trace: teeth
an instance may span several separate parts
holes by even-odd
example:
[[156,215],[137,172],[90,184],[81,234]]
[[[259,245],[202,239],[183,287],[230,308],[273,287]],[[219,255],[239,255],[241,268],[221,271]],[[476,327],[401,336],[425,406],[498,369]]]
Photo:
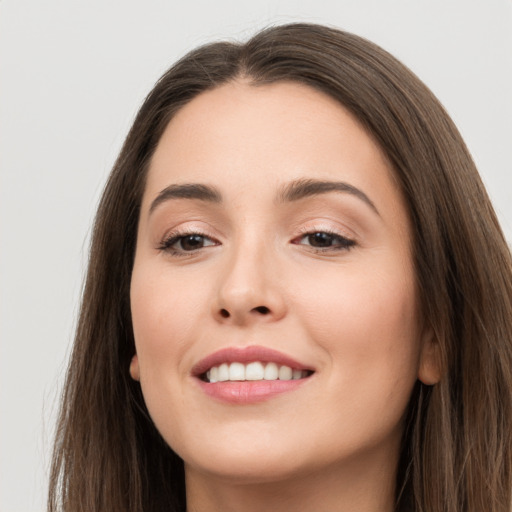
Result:
[[241,363],[234,362],[230,364],[229,369],[229,380],[232,381],[241,381],[245,380],[245,367],[246,366]]
[[279,370],[277,365],[278,364],[270,362],[272,363],[268,363],[265,367],[264,374],[264,379],[267,380],[277,380],[278,378],[278,374]]
[[311,372],[295,369],[285,365],[278,365],[272,362],[264,363],[257,361],[246,364],[235,362],[230,364],[226,363],[213,367],[206,372],[206,381],[211,383],[229,381],[250,381],[273,380],[296,380],[307,377]]
[[218,381],[223,382],[221,381],[226,381],[230,380],[230,376],[229,365],[226,363],[222,363],[218,368]]
[[291,380],[293,375],[292,370],[290,367],[286,366],[281,366],[279,369],[279,380]]
[[255,380],[263,380],[264,376],[264,367],[262,363],[258,362],[254,362],[247,365],[245,369],[245,379],[254,381]]

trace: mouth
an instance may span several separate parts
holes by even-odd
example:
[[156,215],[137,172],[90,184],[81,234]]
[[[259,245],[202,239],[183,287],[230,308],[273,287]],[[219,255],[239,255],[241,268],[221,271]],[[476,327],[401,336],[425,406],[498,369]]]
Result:
[[223,349],[208,356],[195,365],[192,370],[192,376],[196,378],[202,390],[209,396],[224,402],[235,403],[250,403],[263,401],[271,398],[276,395],[299,388],[311,378],[315,371],[312,367],[304,364],[280,352],[264,347],[252,346],[242,348],[236,347]]
[[280,380],[284,381],[304,379],[312,375],[313,371],[300,369],[285,365],[281,365],[275,362],[270,362],[254,361],[247,364],[240,362],[223,363],[217,366],[213,366],[198,377],[203,381],[210,383],[222,382],[265,381],[273,381]]

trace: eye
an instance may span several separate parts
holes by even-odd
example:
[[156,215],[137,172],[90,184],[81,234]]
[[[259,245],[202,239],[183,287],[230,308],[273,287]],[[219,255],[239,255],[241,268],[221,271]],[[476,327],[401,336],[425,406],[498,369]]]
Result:
[[355,241],[335,233],[324,231],[316,231],[314,232],[306,233],[292,242],[299,245],[306,245],[318,250],[334,250],[349,249],[355,245]]
[[218,245],[218,242],[207,236],[199,233],[171,233],[161,244],[159,248],[162,250],[178,255],[181,253],[190,253],[206,247]]

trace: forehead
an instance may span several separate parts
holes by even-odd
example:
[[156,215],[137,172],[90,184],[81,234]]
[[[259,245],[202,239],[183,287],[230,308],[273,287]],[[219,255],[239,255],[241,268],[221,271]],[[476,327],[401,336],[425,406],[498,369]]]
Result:
[[169,123],[152,158],[147,183],[146,196],[153,196],[170,184],[194,182],[212,184],[240,194],[268,190],[295,179],[310,178],[329,180],[343,180],[379,196],[389,196],[395,201],[401,201],[391,168],[382,150],[351,113],[331,97],[310,87],[298,83],[280,82],[268,85],[256,85],[240,82],[233,82],[203,93],[184,106]]

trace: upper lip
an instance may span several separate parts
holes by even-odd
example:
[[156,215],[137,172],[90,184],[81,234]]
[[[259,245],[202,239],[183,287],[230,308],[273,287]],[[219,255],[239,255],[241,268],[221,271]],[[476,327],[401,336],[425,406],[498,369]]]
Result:
[[219,350],[207,356],[194,365],[191,372],[195,376],[199,376],[203,374],[212,367],[225,363],[239,362],[244,364],[257,361],[262,362],[273,362],[282,365],[288,366],[293,369],[304,370],[314,370],[311,366],[302,363],[285,354],[270,348],[261,346],[250,346],[246,347],[230,347]]

